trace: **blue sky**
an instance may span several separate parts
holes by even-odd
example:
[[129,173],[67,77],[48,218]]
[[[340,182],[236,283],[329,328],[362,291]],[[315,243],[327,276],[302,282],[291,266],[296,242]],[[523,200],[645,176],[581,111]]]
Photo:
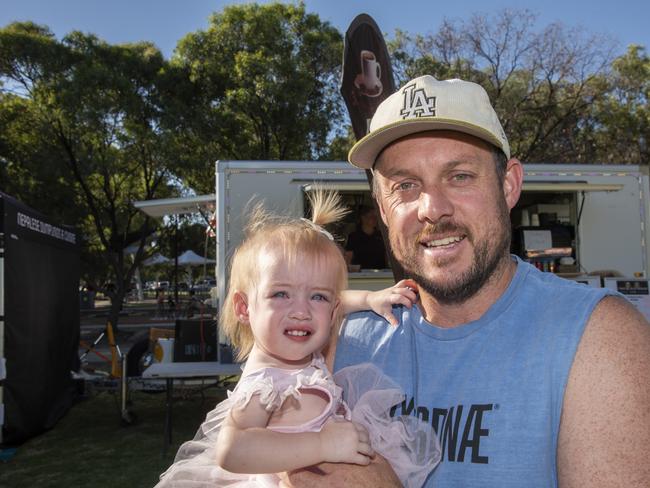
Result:
[[[622,53],[627,45],[634,43],[650,47],[650,0],[611,0],[607,2],[600,0],[546,0],[542,2],[530,0],[457,0],[445,3],[433,0],[399,0],[390,2],[379,0],[306,0],[307,11],[316,13],[343,32],[356,15],[363,12],[370,14],[384,32],[392,34],[397,27],[412,33],[424,34],[435,31],[443,18],[466,19],[473,13],[485,13],[508,7],[525,7],[539,14],[539,25],[546,25],[557,20],[569,26],[580,26],[592,33],[609,34],[620,43],[618,51]],[[0,11],[0,26],[19,20],[31,20],[48,26],[59,38],[74,29],[92,33],[112,44],[145,40],[154,42],[167,57],[171,56],[178,40],[190,32],[206,28],[209,15],[227,5],[241,2],[214,0],[2,0]]]

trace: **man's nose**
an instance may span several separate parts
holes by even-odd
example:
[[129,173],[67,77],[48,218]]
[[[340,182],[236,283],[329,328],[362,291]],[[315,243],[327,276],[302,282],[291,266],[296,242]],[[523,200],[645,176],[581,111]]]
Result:
[[441,218],[453,216],[454,206],[444,192],[437,190],[422,192],[419,197],[418,206],[418,219],[423,222],[437,223]]

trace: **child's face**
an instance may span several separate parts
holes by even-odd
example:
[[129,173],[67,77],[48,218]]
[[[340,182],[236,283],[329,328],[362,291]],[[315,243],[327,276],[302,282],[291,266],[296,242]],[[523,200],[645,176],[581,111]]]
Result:
[[336,277],[334,269],[323,259],[319,264],[311,258],[297,256],[292,267],[275,252],[263,252],[258,259],[259,273],[260,279],[256,288],[247,294],[247,317],[255,339],[255,343],[251,354],[262,360],[279,361],[281,365],[298,366],[310,362],[313,353],[321,350],[327,342],[339,301],[335,291],[336,287]]

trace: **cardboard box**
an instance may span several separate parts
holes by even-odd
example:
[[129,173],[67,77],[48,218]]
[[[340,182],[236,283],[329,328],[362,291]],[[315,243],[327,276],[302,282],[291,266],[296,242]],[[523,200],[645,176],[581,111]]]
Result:
[[570,222],[570,204],[537,204],[527,207],[528,215],[537,214],[555,214],[558,223],[559,222],[569,224]]

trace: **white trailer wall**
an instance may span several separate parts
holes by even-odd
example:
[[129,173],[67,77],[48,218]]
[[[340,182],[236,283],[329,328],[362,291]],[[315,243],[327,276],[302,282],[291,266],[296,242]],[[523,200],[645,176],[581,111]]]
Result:
[[[584,202],[576,231],[576,252],[582,271],[614,270],[625,276],[633,277],[637,272],[647,277],[649,257],[646,242],[648,206],[648,172],[636,166],[578,165],[525,165],[524,192],[570,193],[575,197],[576,207],[573,217],[577,220],[583,194]],[[216,165],[217,221],[216,243],[217,247],[217,292],[220,300],[225,296],[227,280],[226,268],[230,254],[242,239],[242,215],[247,204],[254,196],[263,199],[268,207],[288,215],[303,216],[303,190],[311,183],[316,182],[334,188],[356,185],[357,190],[367,184],[365,172],[355,168],[345,162],[227,161],[218,161]],[[390,276],[361,276],[355,276],[356,284],[369,288],[380,282],[377,277],[388,283]]]
[[243,237],[242,227],[244,210],[251,199],[262,200],[268,208],[286,215],[303,217],[303,189],[314,181],[324,183],[344,183],[367,184],[365,172],[343,162],[328,162],[244,161],[218,161],[216,164],[217,218],[216,244],[217,248],[217,287],[219,299],[225,298],[227,274],[225,270],[230,256]]
[[559,191],[563,188],[573,188],[576,193],[578,209],[584,194],[582,212],[577,227],[577,250],[581,269],[586,272],[605,270],[616,271],[624,276],[633,277],[637,272],[647,277],[648,265],[648,250],[646,244],[646,217],[648,213],[648,173],[637,166],[593,165],[525,165],[524,189],[534,183],[549,182],[557,186]]

